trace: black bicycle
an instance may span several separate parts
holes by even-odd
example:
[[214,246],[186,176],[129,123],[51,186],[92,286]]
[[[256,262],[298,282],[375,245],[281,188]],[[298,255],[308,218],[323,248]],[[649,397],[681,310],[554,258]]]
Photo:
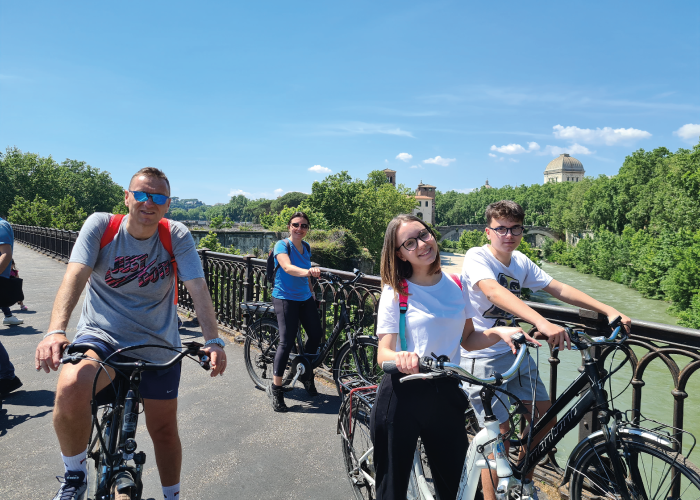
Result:
[[[505,374],[495,374],[487,380],[477,379],[458,365],[439,359],[422,358],[421,363],[421,374],[402,377],[402,382],[416,378],[456,377],[464,382],[482,385],[480,396],[484,406],[487,431],[491,423],[491,434],[479,435],[472,442],[465,467],[466,472],[482,467],[498,471],[499,482],[494,488],[503,499],[522,498],[524,478],[556,445],[569,431],[573,430],[588,412],[594,411],[601,429],[592,433],[576,446],[568,459],[561,485],[569,483],[569,495],[572,500],[595,498],[630,500],[673,499],[700,499],[700,469],[688,460],[695,446],[695,437],[684,431],[636,414],[631,418],[611,405],[603,385],[631,359],[629,348],[624,343],[627,338],[618,318],[609,325],[615,329],[610,337],[594,336],[567,328],[574,349],[582,351],[583,371],[526,434],[519,439],[511,438],[510,442],[525,449],[524,458],[516,463],[486,459],[492,448],[503,458],[503,447],[499,444],[505,437],[499,434],[492,411],[492,400],[500,393],[508,394],[513,400],[519,401],[500,386],[501,382],[517,371],[516,365]],[[618,366],[606,373],[599,368],[590,351],[593,346],[607,346],[624,353],[625,357]],[[681,433],[693,440],[687,455],[682,453],[678,437]],[[535,436],[553,422],[557,422],[536,445],[531,446],[530,436]],[[472,500],[465,488],[457,497],[463,500]],[[557,420],[557,415],[571,403],[572,407]],[[467,481],[464,488],[473,482]]]
[[[317,353],[305,353],[303,348],[304,344],[303,333],[300,327],[297,335],[296,344],[290,355],[283,379],[285,385],[293,385],[297,380],[304,381],[313,376],[313,370],[321,365],[329,355],[341,332],[346,332],[347,340],[340,348],[332,364],[332,373],[339,395],[343,394],[343,387],[354,380],[361,385],[377,384],[383,372],[377,362],[378,337],[364,334],[359,324],[350,321],[346,301],[346,290],[364,276],[359,270],[355,270],[355,278],[344,282],[338,275],[323,272],[320,277],[337,286],[337,301],[340,307],[340,313],[331,335],[326,340]],[[244,360],[249,374],[256,386],[263,390],[271,383],[273,374],[273,363],[279,342],[279,327],[274,314],[274,309],[271,303],[263,302],[251,302],[240,304],[246,316],[263,316],[247,328],[244,346]]]
[[[65,350],[61,363],[69,363],[76,364],[83,360],[99,362],[100,366],[93,383],[91,407],[92,415],[92,424],[88,447],[88,457],[92,459],[94,468],[88,470],[88,486],[87,499],[92,486],[94,500],[141,500],[143,486],[141,477],[146,458],[145,452],[137,451],[137,444],[135,440],[140,404],[139,386],[142,372],[169,369],[186,357],[198,356],[200,364],[205,370],[209,370],[209,356],[202,350],[203,345],[196,342],[185,343],[182,351],[173,348],[156,345],[133,346],[120,349],[101,361],[85,355],[86,351],[98,349],[89,343],[70,344]],[[158,364],[137,360],[126,362],[117,362],[111,357],[144,347],[154,347],[177,351],[177,355],[167,363]],[[115,376],[106,388],[96,393],[97,380],[103,369],[107,374],[106,366],[115,370]]]

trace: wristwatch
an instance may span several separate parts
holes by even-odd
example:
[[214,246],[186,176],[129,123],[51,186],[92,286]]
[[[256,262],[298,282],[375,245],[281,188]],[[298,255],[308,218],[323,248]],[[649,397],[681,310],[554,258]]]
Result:
[[216,345],[222,348],[222,349],[225,348],[225,343],[223,339],[216,337],[218,338],[211,339],[206,341],[204,345],[205,347],[211,345]]

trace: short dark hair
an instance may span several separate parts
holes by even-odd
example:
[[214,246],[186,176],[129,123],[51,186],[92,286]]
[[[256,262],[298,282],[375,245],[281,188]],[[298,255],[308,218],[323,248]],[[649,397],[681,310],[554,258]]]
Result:
[[289,219],[287,225],[288,228],[291,223],[291,222],[294,218],[298,218],[298,217],[306,219],[308,225],[309,224],[310,225],[309,219],[307,215],[303,212],[299,211],[293,214]]
[[525,213],[522,207],[516,202],[509,200],[503,200],[489,204],[485,211],[486,223],[490,226],[491,222],[494,218],[499,219],[503,219],[514,222],[524,223]]
[[168,195],[170,195],[170,186],[169,181],[167,177],[164,172],[159,169],[152,167],[145,167],[140,170],[133,175],[129,183],[129,187],[135,178],[142,175],[147,177],[163,179],[166,182],[168,190]]

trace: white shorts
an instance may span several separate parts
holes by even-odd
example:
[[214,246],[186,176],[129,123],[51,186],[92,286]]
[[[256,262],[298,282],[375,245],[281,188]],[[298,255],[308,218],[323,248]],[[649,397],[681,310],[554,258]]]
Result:
[[[547,391],[538,373],[535,361],[528,352],[524,357],[518,373],[514,377],[503,383],[500,387],[508,391],[524,402],[533,400],[533,388],[535,392],[534,401],[550,400]],[[480,379],[491,377],[494,372],[503,373],[512,366],[515,357],[510,351],[493,357],[475,358],[461,357],[460,366]],[[466,393],[482,427],[484,423],[484,408],[479,393],[483,386],[462,382],[462,388]],[[498,420],[499,424],[508,421],[509,409],[511,405],[515,403],[510,396],[497,392],[492,401],[492,410]]]

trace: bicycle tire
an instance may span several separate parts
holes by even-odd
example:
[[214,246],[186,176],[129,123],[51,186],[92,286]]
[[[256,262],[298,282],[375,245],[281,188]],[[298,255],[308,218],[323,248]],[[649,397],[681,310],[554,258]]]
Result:
[[[244,359],[247,371],[252,380],[258,388],[264,390],[272,383],[274,358],[279,344],[279,328],[277,322],[268,318],[264,318],[257,321],[249,327],[244,344]],[[283,378],[287,385],[292,377],[289,375],[289,362]]]
[[369,405],[359,398],[352,398],[352,405],[350,398],[346,398],[341,407],[339,418],[339,429],[341,436],[341,443],[344,460],[346,475],[351,485],[354,496],[357,500],[373,500],[377,497],[374,485],[375,471],[372,452],[368,453],[373,446],[370,436],[370,417],[371,409]]
[[374,337],[366,336],[359,336],[355,338],[355,355],[353,355],[353,348],[348,340],[342,345],[334,361],[332,369],[333,378],[339,395],[343,397],[343,388],[341,385],[341,381],[360,378],[364,385],[377,385],[381,379],[383,372],[377,361],[378,340]]
[[[616,441],[625,472],[625,488],[630,498],[641,499],[700,498],[700,469],[689,461],[682,455],[651,439],[632,435],[618,435]],[[611,461],[606,450],[606,442],[601,439],[592,443],[575,461],[569,486],[571,500],[583,500],[591,495],[604,497],[612,495],[619,499],[620,488],[615,482]],[[680,496],[670,496],[672,476],[680,474]],[[655,480],[661,480],[658,485],[648,484]]]

